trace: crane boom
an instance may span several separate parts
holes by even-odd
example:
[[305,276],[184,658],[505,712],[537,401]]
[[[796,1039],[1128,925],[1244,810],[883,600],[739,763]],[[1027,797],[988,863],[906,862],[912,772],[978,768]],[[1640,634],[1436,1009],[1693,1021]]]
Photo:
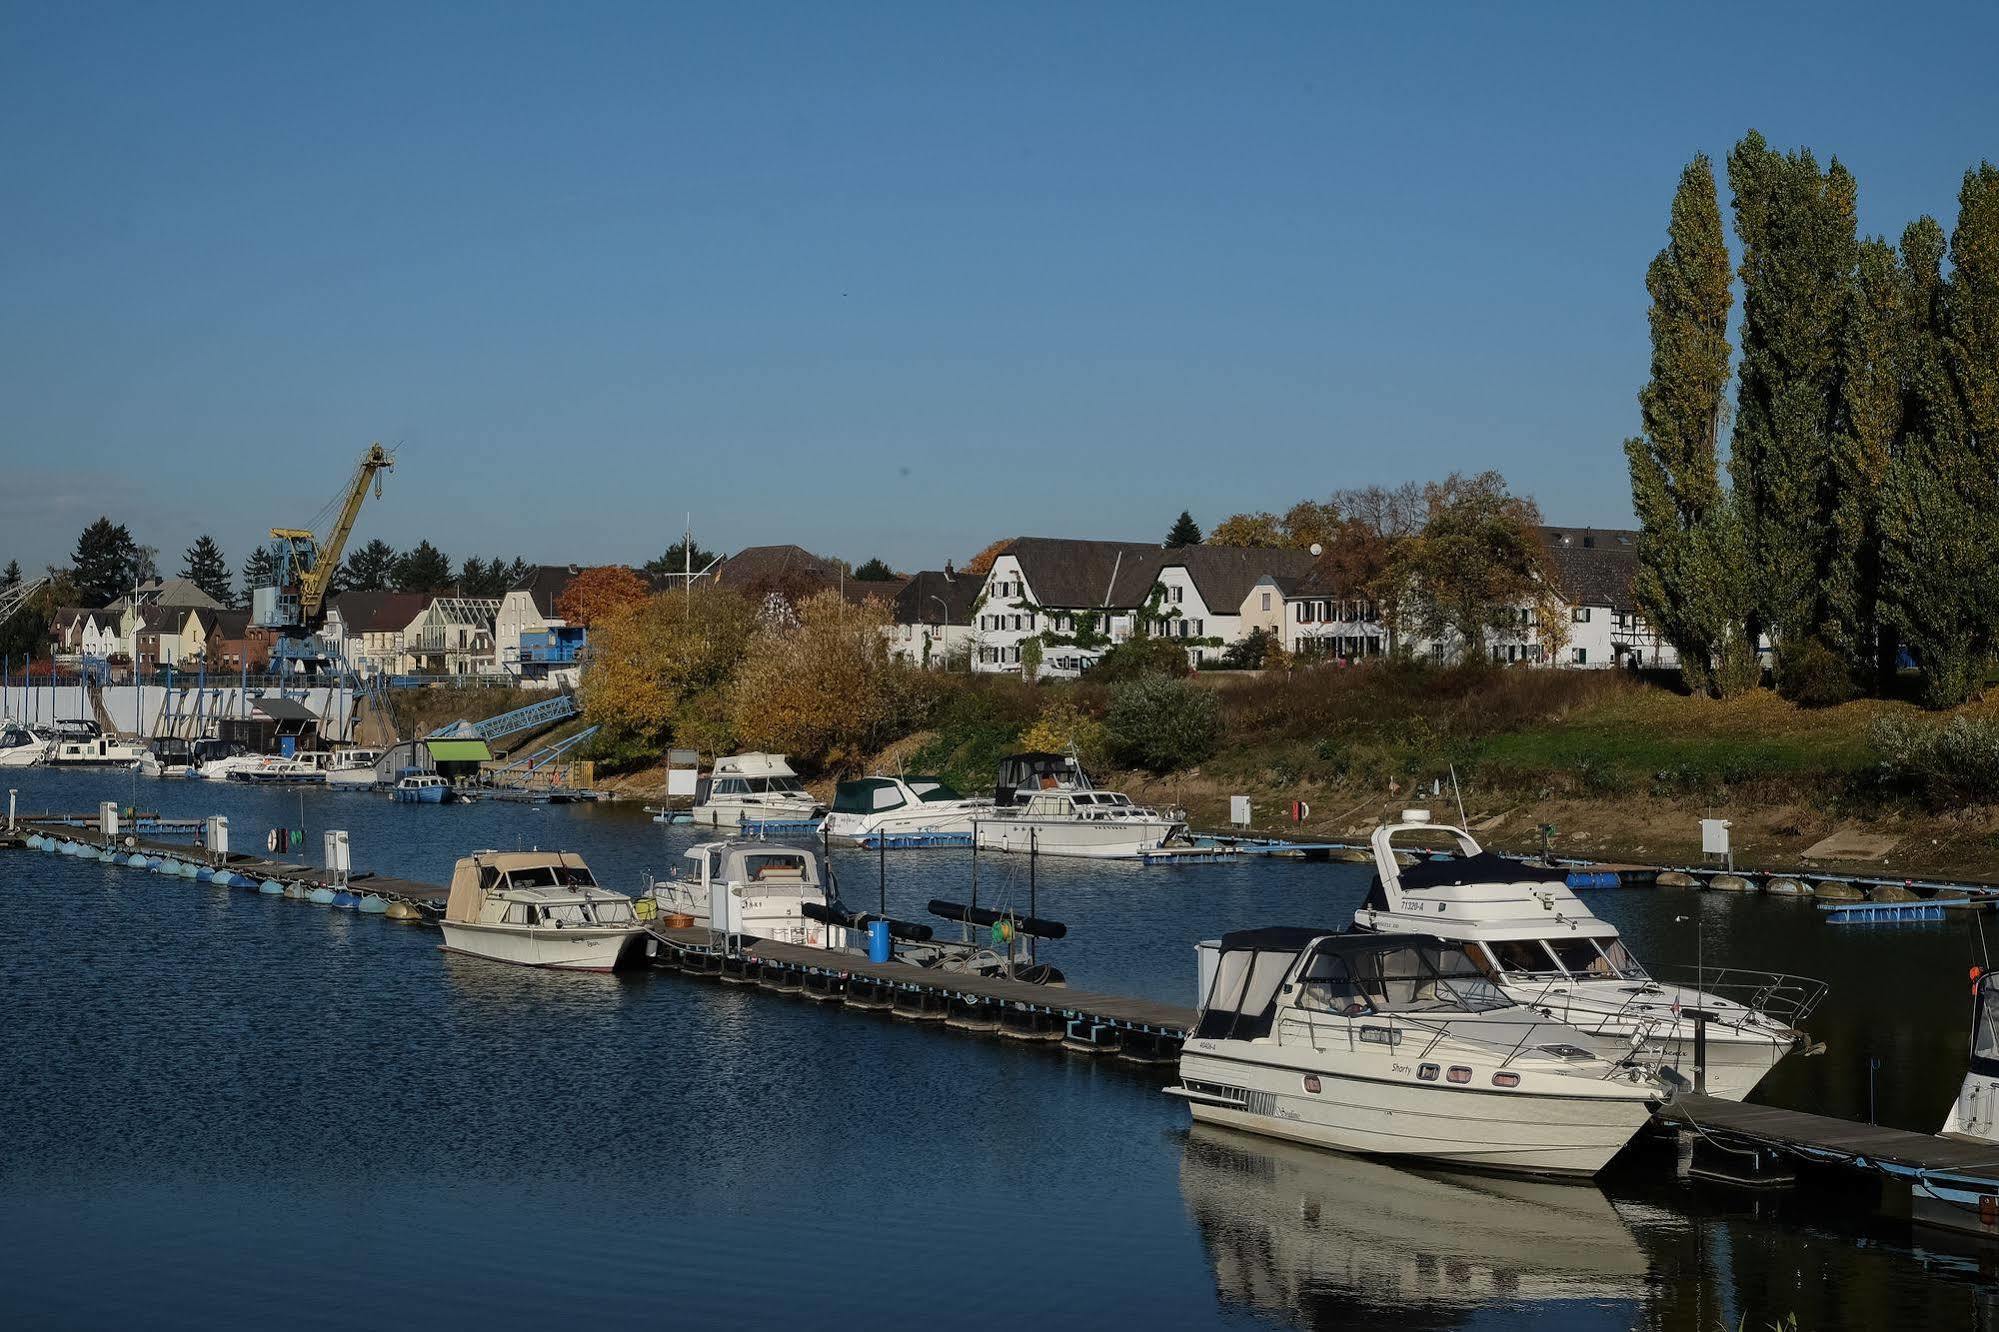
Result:
[[306,624],[316,624],[323,609],[326,592],[340,564],[345,545],[351,534],[371,481],[375,486],[377,498],[380,494],[380,472],[393,469],[394,458],[376,441],[363,456],[351,482],[342,507],[324,540],[315,542],[312,532],[299,529],[271,529],[272,538],[294,542],[314,542],[316,548],[311,568],[301,571],[299,585],[301,617]]

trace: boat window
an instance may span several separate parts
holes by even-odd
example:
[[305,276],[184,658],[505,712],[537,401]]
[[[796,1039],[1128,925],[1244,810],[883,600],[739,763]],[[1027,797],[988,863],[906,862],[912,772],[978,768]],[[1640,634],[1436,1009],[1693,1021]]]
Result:
[[801,781],[794,776],[781,776],[768,779],[768,791],[776,793],[803,794],[805,789]]
[[588,869],[580,866],[561,866],[558,872],[561,885],[567,887],[595,887],[595,881]]
[[797,854],[759,853],[745,855],[742,861],[745,877],[752,882],[805,882],[807,878],[805,857]]
[[1643,967],[1618,938],[1596,940],[1597,945],[1616,973],[1622,978],[1641,980],[1649,978]]
[[541,911],[542,924],[557,926],[584,924],[589,923],[581,905],[577,903],[562,903],[542,906]]
[[1538,940],[1501,940],[1487,942],[1486,947],[1502,970],[1508,973],[1538,975],[1555,973],[1561,970]]
[[708,852],[706,881],[713,883],[722,880],[724,875],[724,853],[719,849]]
[[1345,964],[1339,957],[1320,952],[1311,957],[1299,977],[1298,1007],[1350,1017],[1362,1015],[1373,1011],[1371,1004],[1355,983]]
[[509,885],[514,888],[549,888],[557,886],[556,876],[553,869],[547,866],[531,866],[508,871]]
[[1564,969],[1572,976],[1583,979],[1615,979],[1615,971],[1589,939],[1571,936],[1550,939],[1545,942]]
[[1362,1042],[1385,1045],[1392,1048],[1399,1043],[1401,1033],[1393,1028],[1377,1026],[1362,1026],[1359,1030],[1359,1038]]
[[502,918],[503,923],[514,924],[532,924],[531,906],[524,903],[509,903]]
[[1275,1016],[1275,998],[1297,958],[1297,952],[1286,950],[1257,951],[1244,950],[1222,952],[1196,1034],[1201,1038],[1250,1040],[1268,1036]]
[[1378,1012],[1418,1012],[1444,1010],[1480,1011],[1510,1004],[1503,994],[1484,977],[1462,948],[1409,946],[1356,955],[1348,959],[1358,984]]
[[920,800],[927,803],[960,801],[965,798],[952,787],[938,779],[918,777],[908,779],[907,784]]
[[596,902],[594,914],[599,923],[608,924],[622,924],[632,922],[635,918],[632,904],[628,901],[607,899]]
[[1974,1070],[1989,1076],[1999,1071],[1999,1001],[1999,988],[1989,984],[1981,984],[1974,1026],[1971,1059]]

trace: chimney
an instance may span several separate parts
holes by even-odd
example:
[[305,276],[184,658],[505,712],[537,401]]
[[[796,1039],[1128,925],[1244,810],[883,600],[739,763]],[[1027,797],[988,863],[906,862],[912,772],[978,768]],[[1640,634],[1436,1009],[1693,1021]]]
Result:
[[944,566],[943,573],[947,582],[954,582],[954,570],[952,561],[947,559]]

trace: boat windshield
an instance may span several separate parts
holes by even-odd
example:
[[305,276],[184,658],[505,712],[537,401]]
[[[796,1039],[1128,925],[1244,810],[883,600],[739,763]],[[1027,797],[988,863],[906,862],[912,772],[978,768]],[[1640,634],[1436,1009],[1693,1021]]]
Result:
[[1970,1061],[1973,1071],[1989,1076],[1999,1076],[1999,977],[1988,976],[1981,979],[1974,1022]]
[[1563,978],[1586,980],[1649,979],[1641,966],[1618,939],[1594,940],[1586,937],[1562,936],[1543,940],[1528,939],[1489,941],[1483,945],[1500,971],[1510,977]]
[[1486,977],[1464,947],[1407,945],[1364,952],[1315,951],[1299,974],[1297,1006],[1351,1017],[1377,1013],[1476,1012],[1508,1006],[1510,1002]]
[[880,778],[867,778],[838,784],[832,808],[836,813],[863,814],[886,811],[901,807],[905,802],[895,782]]
[[926,777],[912,777],[907,780],[907,784],[922,802],[928,803],[961,801],[964,797],[960,793],[939,779]]

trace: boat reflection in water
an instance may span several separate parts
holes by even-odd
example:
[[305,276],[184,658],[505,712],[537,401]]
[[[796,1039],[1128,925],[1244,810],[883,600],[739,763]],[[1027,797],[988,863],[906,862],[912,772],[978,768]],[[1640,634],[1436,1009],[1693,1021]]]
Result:
[[1308,1328],[1453,1326],[1462,1318],[1497,1305],[1535,1306],[1556,1301],[1641,1301],[1649,1262],[1623,1212],[1595,1185],[1481,1175],[1429,1173],[1195,1124],[1187,1134],[1180,1170],[1181,1192],[1207,1248],[1222,1305],[1285,1315]]

